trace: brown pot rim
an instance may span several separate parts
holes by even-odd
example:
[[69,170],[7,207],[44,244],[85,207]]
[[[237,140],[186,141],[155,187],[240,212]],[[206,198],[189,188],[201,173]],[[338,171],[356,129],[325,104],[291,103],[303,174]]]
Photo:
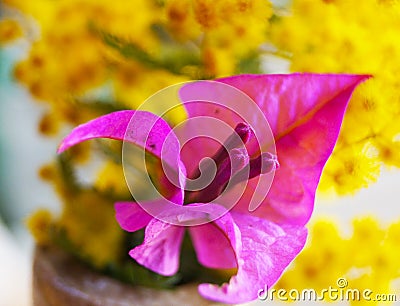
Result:
[[33,285],[33,306],[129,306],[135,305],[142,306],[166,306],[171,305],[199,306],[222,305],[222,304],[206,300],[197,293],[197,284],[191,284],[183,285],[171,290],[162,290],[130,285],[92,270],[71,255],[53,246],[37,246],[34,253],[32,287]]

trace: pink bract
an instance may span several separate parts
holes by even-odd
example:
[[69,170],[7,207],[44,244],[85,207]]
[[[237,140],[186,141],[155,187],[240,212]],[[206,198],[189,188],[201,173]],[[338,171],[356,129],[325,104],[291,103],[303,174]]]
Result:
[[[258,290],[266,286],[270,288],[304,246],[307,234],[305,226],[312,213],[316,190],[322,170],[335,145],[347,104],[355,87],[370,76],[363,75],[291,74],[287,75],[243,75],[215,80],[232,86],[242,91],[255,101],[270,124],[273,133],[280,167],[277,171],[270,191],[256,210],[249,212],[248,203],[256,191],[257,178],[251,179],[242,198],[232,210],[213,222],[188,228],[199,262],[209,268],[237,268],[238,272],[228,283],[221,286],[206,284],[199,285],[199,293],[207,298],[227,303],[242,303],[256,299]],[[190,169],[190,156],[181,156],[179,143],[168,124],[162,118],[150,113],[130,110],[112,113],[93,120],[77,127],[64,139],[59,148],[59,153],[80,142],[95,138],[109,138],[127,141],[143,147],[161,159],[161,149],[166,140],[170,149],[162,157],[177,173],[186,175],[186,169]],[[162,275],[172,275],[178,271],[180,249],[185,227],[166,223],[150,216],[135,202],[121,202],[115,204],[117,221],[124,230],[133,232],[145,227],[145,238],[143,243],[130,251],[130,255],[140,264]],[[193,82],[183,86],[180,93],[190,118],[198,116],[211,116],[224,121],[234,129],[241,119],[229,115],[222,109],[215,113],[212,105],[199,104],[187,105],[185,99],[187,91],[207,92],[207,84]],[[184,182],[171,190],[171,200],[178,205],[185,204]],[[199,142],[191,151],[211,156],[214,152],[213,148]],[[256,156],[257,148],[250,142],[246,146],[250,157]],[[136,127],[126,134],[128,125],[134,113]],[[213,209],[218,210],[220,204],[214,203]],[[189,203],[194,207],[203,203]],[[252,128],[257,130],[257,121]]]

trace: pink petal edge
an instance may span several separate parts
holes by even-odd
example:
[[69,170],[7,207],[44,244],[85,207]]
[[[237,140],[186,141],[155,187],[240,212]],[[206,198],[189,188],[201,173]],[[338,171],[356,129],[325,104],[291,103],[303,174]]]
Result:
[[200,294],[205,298],[224,303],[244,303],[257,299],[258,290],[266,287],[270,288],[278,279],[284,270],[302,249],[306,241],[307,233],[307,229],[301,226],[291,225],[280,226],[269,221],[255,217],[248,216],[235,213],[231,213],[231,218],[228,214],[215,222],[231,241],[236,254],[238,266],[238,271],[236,275],[231,278],[229,282],[219,286],[211,284],[200,284],[198,288]]
[[153,217],[144,211],[137,203],[133,202],[115,202],[114,206],[116,213],[116,219],[119,224],[121,228],[129,232],[134,232],[143,228],[148,225]]
[[153,218],[147,226],[145,232],[144,242],[130,251],[129,255],[133,258],[140,264],[149,269],[161,275],[168,276],[174,275],[178,270],[179,267],[180,251],[185,229],[182,227],[171,225]]
[[57,152],[61,153],[73,146],[87,140],[98,138],[108,138],[128,142],[144,148],[167,163],[172,174],[177,174],[176,185],[182,188],[176,188],[173,198],[174,202],[181,204],[184,196],[182,189],[186,175],[186,169],[180,159],[180,145],[176,136],[166,121],[156,115],[149,112],[140,111],[126,110],[111,113],[97,118],[75,128],[64,138],[59,147]]
[[[56,153],[61,153],[73,146],[87,140],[98,138],[108,138],[132,143],[144,148],[159,158],[165,159],[172,168],[177,169],[180,165],[179,153],[180,149],[179,142],[167,122],[153,113],[142,111],[124,110],[126,111],[119,111],[107,114],[75,127],[62,141]],[[165,148],[169,149],[164,153]]]
[[213,222],[201,225],[189,227],[189,231],[191,238],[199,263],[208,268],[221,269],[229,269],[237,267],[236,257],[230,241],[223,231]]
[[[256,190],[257,179],[252,181],[241,200],[233,209],[247,214],[256,207],[249,207],[255,191],[257,198],[264,198],[261,204],[251,215],[268,219],[281,224],[306,224],[310,217],[313,209],[316,188],[323,168],[332,151],[337,139],[345,109],[353,91],[357,85],[370,77],[369,75],[353,75],[317,74],[305,73],[303,74],[268,75],[242,75],[214,80],[232,86],[240,90],[250,97],[262,110],[270,125],[275,139],[278,158],[281,166],[276,173],[273,183],[267,197],[263,196],[263,188]],[[211,116],[224,121],[234,127],[241,119],[220,107],[215,113],[215,106],[208,104],[185,103],[190,117],[203,116]],[[181,90],[184,103],[189,100],[193,100],[193,96],[203,97],[204,87],[208,84],[199,84],[196,92],[196,83],[190,83],[188,87]],[[256,131],[263,127],[253,122],[251,127]],[[210,97],[222,95],[218,93],[207,93]],[[228,105],[236,105],[234,101],[229,98]],[[205,150],[200,147],[191,151]],[[285,187],[291,185],[291,190]],[[249,112],[244,108],[243,113]]]

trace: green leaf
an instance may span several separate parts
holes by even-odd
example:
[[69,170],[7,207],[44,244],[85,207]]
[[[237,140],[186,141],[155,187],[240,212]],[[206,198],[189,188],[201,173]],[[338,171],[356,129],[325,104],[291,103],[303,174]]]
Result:
[[119,37],[101,30],[97,29],[94,30],[101,38],[106,45],[114,49],[127,59],[137,61],[149,68],[154,69],[163,69],[177,75],[187,75],[183,68],[187,66],[201,66],[200,51],[193,46],[188,44],[183,44],[175,42],[165,31],[161,31],[159,26],[154,30],[163,42],[161,50],[157,56],[151,55],[146,52],[133,42],[127,41]]
[[250,53],[250,54],[243,58],[239,60],[239,61],[236,67],[236,73],[239,74],[249,74],[247,73],[254,74],[258,74],[262,73],[261,68],[261,62],[260,57],[258,53]]

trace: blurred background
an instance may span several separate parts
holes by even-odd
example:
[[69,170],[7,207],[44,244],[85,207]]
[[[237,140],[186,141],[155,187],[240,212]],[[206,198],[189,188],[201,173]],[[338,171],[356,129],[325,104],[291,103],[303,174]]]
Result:
[[59,209],[59,201],[50,187],[39,180],[37,174],[39,166],[55,156],[54,142],[40,136],[37,130],[37,124],[42,110],[33,101],[28,92],[11,78],[12,65],[25,54],[28,46],[27,42],[20,41],[13,46],[2,48],[0,52],[0,114],[1,118],[0,147],[0,167],[1,171],[0,188],[0,259],[2,270],[0,284],[0,305],[30,305],[30,281],[33,240],[25,225],[26,217],[40,206],[45,206]]
[[[78,227],[86,214],[65,204],[71,199],[68,171],[61,171],[55,153],[59,141],[72,126],[113,110],[133,108],[157,90],[180,81],[195,79],[208,79],[241,73],[287,73],[294,71],[373,74],[375,78],[358,89],[350,103],[337,147],[324,172],[309,228],[311,233],[308,245],[278,284],[277,288],[326,288],[340,277],[347,277],[351,288],[369,288],[377,293],[397,293],[400,301],[400,170],[400,122],[400,94],[398,77],[400,68],[400,4],[396,1],[325,1],[321,0],[273,1],[256,0],[190,1],[102,1],[80,0],[34,1],[2,0],[0,4],[0,266],[0,305],[31,305],[30,288],[32,252],[35,243],[44,244],[58,237],[48,233],[57,228],[69,233],[75,228],[92,238],[90,229]],[[72,198],[77,204],[106,196],[105,208],[116,198],[128,197],[122,175],[115,160],[93,164],[93,152],[99,152],[99,144],[80,146],[62,165],[61,169],[77,168],[78,183],[93,184],[97,194],[83,188],[82,197]],[[96,259],[97,245],[70,234],[65,237],[100,268],[113,254]],[[105,216],[96,216],[104,225],[104,243],[114,247],[120,235]],[[103,147],[100,143],[100,150],[106,151],[102,158],[112,156],[119,152],[119,147]]]

